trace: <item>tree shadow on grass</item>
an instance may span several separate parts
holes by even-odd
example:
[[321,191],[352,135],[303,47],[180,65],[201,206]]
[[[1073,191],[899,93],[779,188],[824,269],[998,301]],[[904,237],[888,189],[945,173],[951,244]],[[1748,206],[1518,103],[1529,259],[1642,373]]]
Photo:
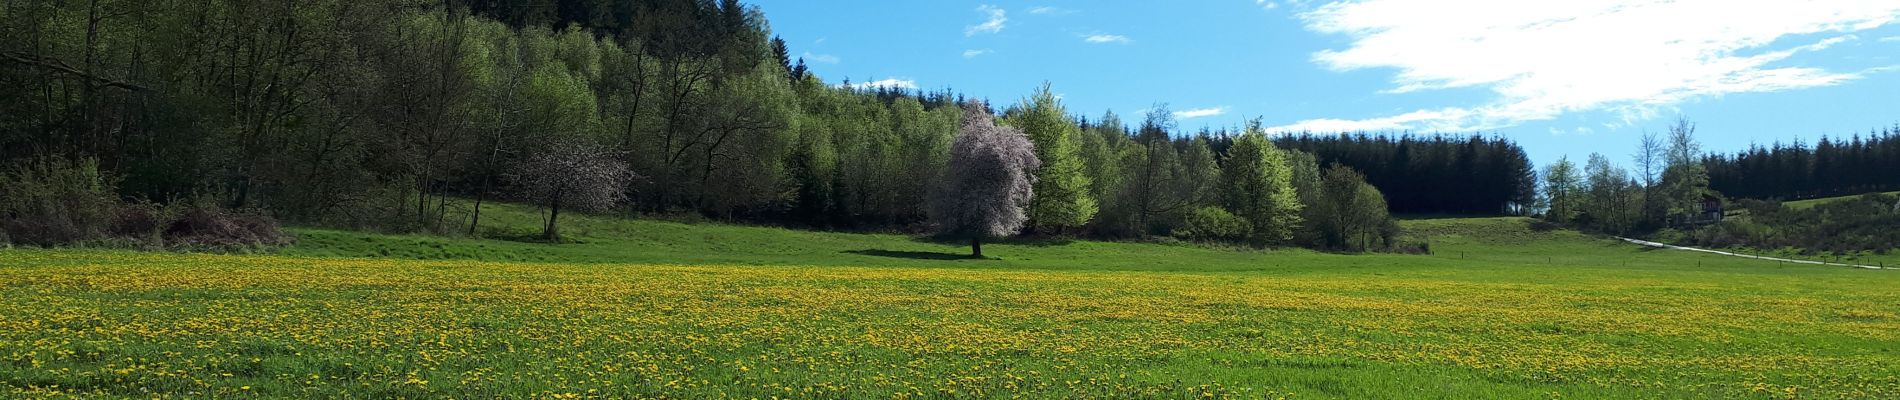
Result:
[[[1064,246],[1074,243],[1072,239],[1064,237],[1038,236],[1029,237],[1021,236],[1013,236],[1008,238],[994,239],[984,239],[983,244],[988,245],[997,244],[1042,247]],[[911,237],[913,242],[962,246],[967,247],[970,239],[964,238],[944,237],[932,235]]]
[[973,257],[967,254],[960,254],[914,251],[901,251],[870,249],[854,250],[841,251],[844,253],[883,257],[928,260],[967,260],[990,259],[986,257],[982,258]]

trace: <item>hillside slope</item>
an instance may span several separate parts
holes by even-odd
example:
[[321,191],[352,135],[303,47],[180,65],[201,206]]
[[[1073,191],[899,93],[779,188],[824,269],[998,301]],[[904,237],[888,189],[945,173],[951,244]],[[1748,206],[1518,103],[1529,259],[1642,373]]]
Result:
[[[1853,199],[1862,196],[1862,194],[1820,198],[1782,202],[1782,206],[1792,209],[1809,209],[1818,205]],[[1900,195],[1900,192],[1885,192],[1885,194],[1894,195]]]

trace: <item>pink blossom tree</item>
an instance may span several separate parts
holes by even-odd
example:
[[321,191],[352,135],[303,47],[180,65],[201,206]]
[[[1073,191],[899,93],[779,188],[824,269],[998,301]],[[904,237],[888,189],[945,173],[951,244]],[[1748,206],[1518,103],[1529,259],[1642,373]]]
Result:
[[548,210],[544,231],[545,238],[552,241],[560,241],[557,220],[563,208],[585,211],[601,211],[609,209],[627,200],[626,188],[638,176],[632,172],[628,165],[613,154],[598,147],[569,142],[553,144],[547,151],[538,153],[518,165],[514,180],[521,195]]
[[1027,218],[1025,210],[1034,196],[1035,173],[1041,165],[1027,136],[1015,128],[996,125],[986,105],[973,100],[965,104],[961,128],[951,147],[947,165],[930,198],[929,214],[943,236],[970,239],[973,257],[982,257],[981,244],[983,239],[1005,237],[1017,233],[1023,226]]

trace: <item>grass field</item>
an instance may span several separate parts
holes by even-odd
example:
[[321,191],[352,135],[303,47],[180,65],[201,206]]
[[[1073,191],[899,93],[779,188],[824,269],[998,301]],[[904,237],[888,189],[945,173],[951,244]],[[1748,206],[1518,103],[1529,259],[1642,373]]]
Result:
[[[1784,202],[1783,205],[1791,209],[1807,209],[1812,208],[1817,205],[1860,197],[1862,195],[1843,196],[1811,199]],[[1886,192],[1886,194],[1893,195],[1900,195],[1900,192]]]
[[[780,229],[583,218],[567,230],[579,243],[555,245],[298,229],[304,241],[278,255],[217,255],[78,250],[0,250],[0,397],[605,398],[954,398],[987,397],[1364,398],[1897,398],[1900,391],[1900,276],[1887,271],[1797,266],[1628,246],[1567,231],[1541,231],[1516,218],[1415,220],[1406,226],[1432,242],[1435,255],[1338,255],[1301,251],[1238,252],[1179,245],[1078,242],[1007,243],[985,246],[993,260],[955,259],[966,248],[897,236],[805,232]],[[519,208],[498,210],[497,226],[531,226],[532,215]]]

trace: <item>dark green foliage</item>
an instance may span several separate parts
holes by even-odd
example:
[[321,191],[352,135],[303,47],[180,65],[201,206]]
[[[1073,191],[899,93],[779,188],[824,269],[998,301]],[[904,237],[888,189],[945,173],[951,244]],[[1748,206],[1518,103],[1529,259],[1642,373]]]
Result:
[[1387,211],[1387,204],[1382,193],[1365,181],[1366,177],[1350,167],[1335,164],[1323,172],[1320,183],[1318,202],[1309,205],[1319,209],[1311,214],[1318,219],[1311,223],[1324,248],[1352,251],[1380,250],[1393,248],[1399,232],[1398,226]]
[[1302,133],[1278,136],[1274,141],[1281,148],[1314,154],[1319,165],[1342,164],[1363,172],[1368,182],[1384,191],[1390,200],[1392,212],[1419,214],[1458,214],[1491,215],[1508,213],[1527,214],[1535,197],[1537,182],[1532,164],[1522,147],[1502,136],[1486,137],[1474,135],[1464,138],[1443,135],[1421,136],[1406,135],[1324,134]]
[[[510,169],[550,152],[552,143],[597,143],[643,178],[603,190],[626,195],[627,206],[600,212],[686,214],[725,220],[846,229],[925,231],[927,190],[944,168],[964,97],[951,92],[829,84],[792,55],[791,44],[772,36],[760,11],[733,0],[480,0],[433,2],[312,0],[293,2],[99,0],[79,3],[34,1],[6,6],[0,20],[0,163],[13,165],[55,154],[94,159],[99,177],[118,177],[121,184],[89,196],[154,200],[119,214],[104,211],[57,214],[80,222],[53,223],[10,214],[6,223],[37,226],[63,243],[124,230],[156,238],[188,205],[275,215],[293,223],[358,229],[479,235],[484,205],[524,199],[521,181],[507,179]],[[1232,140],[1223,133],[1179,134],[1167,108],[1157,106],[1132,133],[1112,112],[1095,122],[1069,115],[1046,86],[1016,108],[1007,123],[1023,125],[1047,160],[1032,211],[1035,223],[1058,233],[1100,237],[1162,236],[1185,226],[1191,211],[1224,202],[1217,188]],[[1253,225],[1273,231],[1266,241],[1283,241],[1283,223]],[[208,221],[201,230],[237,232]]]
[[1900,125],[1870,133],[1866,138],[1858,134],[1848,138],[1823,136],[1811,146],[1797,139],[1792,145],[1778,142],[1768,146],[1755,146],[1732,155],[1714,154],[1701,159],[1701,163],[1707,169],[1711,188],[1729,196],[1764,199],[1800,199],[1900,189],[1900,155]]

